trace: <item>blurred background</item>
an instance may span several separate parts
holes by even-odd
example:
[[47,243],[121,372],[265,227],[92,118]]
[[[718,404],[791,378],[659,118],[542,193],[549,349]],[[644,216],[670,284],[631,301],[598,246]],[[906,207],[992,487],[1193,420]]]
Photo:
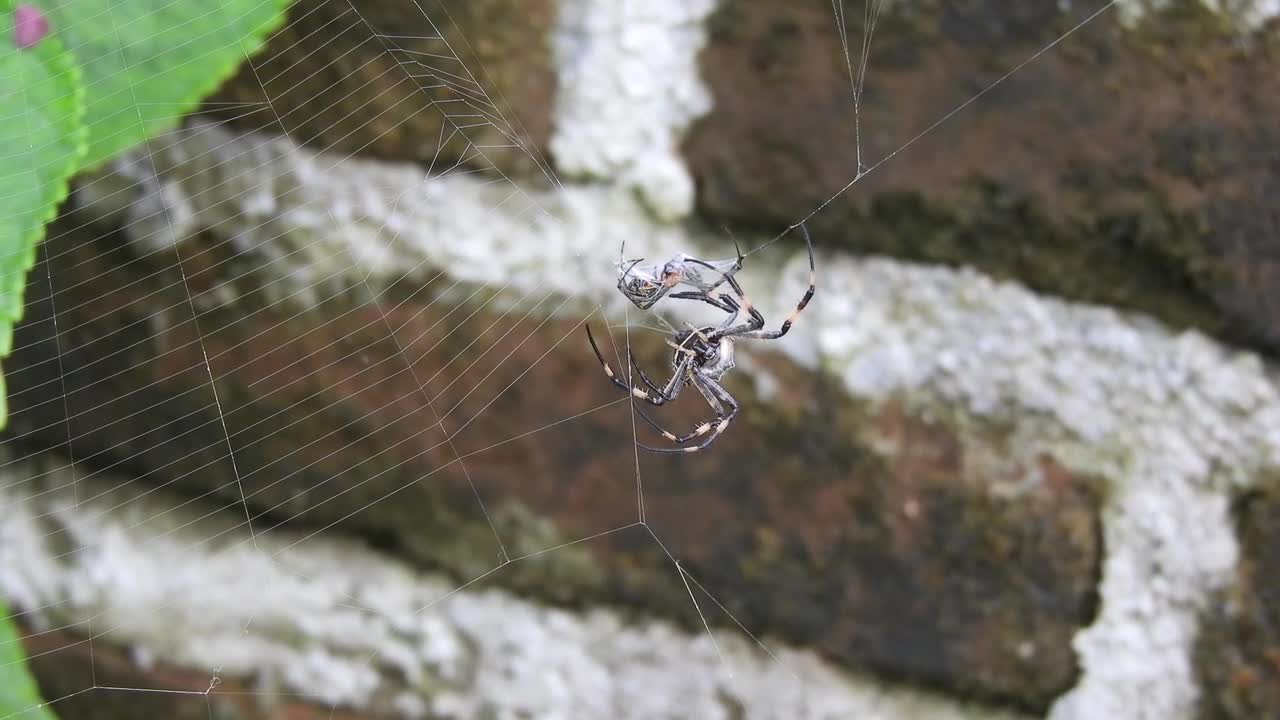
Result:
[[[0,225],[6,425],[0,445],[0,718],[372,719],[376,718],[1187,719],[1280,717],[1280,461],[1275,305],[1280,299],[1280,9],[1273,2],[750,0],[231,0],[211,6],[150,0],[7,0],[3,14]],[[611,384],[584,336],[588,323],[615,373],[628,376],[628,357],[659,383],[671,376],[671,334],[724,314],[673,298],[641,311],[617,290],[619,260],[745,257],[736,278],[773,329],[790,315],[810,280],[800,222],[814,238],[818,292],[785,339],[742,341],[725,385],[743,411],[702,453],[652,454],[636,445],[672,446],[635,415],[641,409],[678,435],[715,416],[696,391],[656,410]]]

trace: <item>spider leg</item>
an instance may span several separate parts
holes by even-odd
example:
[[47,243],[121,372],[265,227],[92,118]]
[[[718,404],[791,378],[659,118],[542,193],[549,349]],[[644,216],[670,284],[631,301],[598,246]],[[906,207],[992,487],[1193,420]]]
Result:
[[[731,276],[726,276],[726,280],[740,300],[741,308],[747,311],[749,318],[746,322],[735,326],[724,326],[712,333],[706,340],[711,343],[717,342],[721,337],[741,334],[761,329],[765,323],[764,317],[754,306],[745,292],[735,278]],[[724,300],[732,300],[726,296]]]
[[718,328],[707,328],[705,332],[691,326],[697,336],[705,342],[710,342],[709,335],[728,327],[736,317],[739,311],[739,306],[736,300],[730,296],[718,295],[711,291],[699,291],[685,291],[668,295],[672,298],[693,300],[706,303],[726,313],[726,317]]
[[[637,407],[636,411],[641,417],[652,429],[673,442],[682,443],[693,437],[703,434],[707,430],[696,431],[682,438],[667,430]],[[693,356],[695,353],[669,340],[666,343],[680,352]],[[718,416],[723,415],[723,407],[719,405],[717,400],[717,404],[714,408]],[[692,381],[693,377],[693,373],[686,371]],[[711,429],[707,423],[708,427],[705,429]]]
[[[735,249],[736,259],[734,265],[726,271],[716,271],[721,273],[721,279],[717,281],[704,291],[705,293],[714,297],[714,293],[719,286],[725,282],[727,278],[735,274],[742,269],[745,257],[741,251],[739,244],[736,238],[727,226],[722,226],[733,242]],[[696,259],[690,261],[713,270],[717,270],[707,262]]]
[[800,226],[806,242],[810,268],[809,287],[797,305],[796,309],[785,319],[778,330],[764,330],[757,328],[747,328],[743,325],[738,328],[733,328],[714,334],[712,339],[718,339],[723,336],[734,335],[744,338],[761,339],[776,339],[786,335],[794,322],[810,301],[816,291],[816,276],[815,263],[812,242],[806,227],[802,223]]
[[[587,324],[585,327],[589,342],[610,381],[616,386],[637,398],[656,406],[660,406],[676,399],[683,387],[684,375],[690,362],[689,358],[683,360],[666,387],[653,393],[641,388],[630,385],[618,378],[601,352]],[[651,387],[655,387],[647,377],[642,374],[642,381]]]
[[696,354],[689,350],[685,356],[676,366],[670,379],[667,384],[658,394],[665,399],[665,402],[671,402],[677,399],[687,382],[689,371]]
[[[629,362],[631,367],[639,377],[641,381],[649,390],[658,395],[667,396],[668,394],[653,381],[644,371],[639,365],[630,347],[628,347],[628,354]],[[675,397],[668,397],[669,401]]]
[[620,276],[618,283],[618,287],[621,289],[625,286],[625,282],[629,276],[634,267],[644,259],[640,258],[630,262],[630,263],[625,270]]
[[[642,411],[637,408],[637,412],[644,421],[655,431],[671,442],[678,444],[683,444],[708,432],[715,426],[715,421],[708,421],[699,425],[692,431],[684,435],[678,436],[664,428]],[[685,452],[684,448],[679,448],[669,451]],[[656,450],[651,447],[644,449]],[[717,420],[722,416],[717,415]]]
[[708,327],[699,328],[699,327],[687,322],[685,324],[691,333],[691,337],[696,337],[706,344],[711,345],[709,334],[713,332],[714,328]]
[[740,247],[735,235],[725,226],[724,228],[731,238],[735,247],[736,261],[733,271],[735,272],[742,268],[745,257],[741,251]]
[[[679,344],[668,338],[664,341],[668,346],[690,358],[696,357],[697,353],[689,348],[685,347],[683,343]],[[688,338],[684,341],[687,342]]]
[[707,448],[719,437],[740,411],[740,406],[728,392],[716,380],[694,373],[692,381],[708,394],[709,403],[716,412],[716,416],[713,420],[705,422],[686,435],[676,436],[663,429],[642,413],[641,414],[649,425],[673,442],[682,444],[701,436],[710,433],[704,441],[696,446],[669,448],[655,448],[639,444],[640,448],[653,452],[664,453],[693,453]]
[[696,291],[684,291],[677,293],[673,293],[667,296],[674,299],[685,299],[694,300],[706,303],[722,311],[732,314],[736,314],[738,310],[738,306],[732,297],[725,296],[715,297],[711,296],[710,292]]
[[[683,445],[696,437],[704,436],[714,425],[713,421],[709,421],[700,425],[690,432],[679,436],[658,424],[655,420],[636,407],[636,413],[657,433],[678,445]],[[652,450],[656,452],[684,452],[686,448],[678,447],[668,451],[659,450],[657,448],[641,446],[648,450]]]
[[735,238],[735,248],[737,256],[734,266],[726,270],[720,270],[709,262],[696,258],[688,258],[686,262],[702,266],[720,275],[720,279],[706,288],[701,288],[695,293],[688,294],[706,296],[714,299],[720,296],[719,289],[721,285],[730,280],[737,272],[741,270],[744,258]]

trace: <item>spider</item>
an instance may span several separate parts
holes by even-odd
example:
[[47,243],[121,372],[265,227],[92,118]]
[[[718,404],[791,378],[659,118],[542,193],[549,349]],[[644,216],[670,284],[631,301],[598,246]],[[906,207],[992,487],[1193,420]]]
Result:
[[[764,330],[765,318],[753,305],[733,275],[742,267],[743,256],[739,253],[736,261],[707,262],[684,254],[678,255],[663,266],[662,274],[650,271],[638,287],[634,282],[624,283],[637,261],[623,271],[618,288],[637,305],[648,308],[680,282],[687,282],[699,289],[670,294],[670,297],[705,302],[728,314],[719,326],[704,326],[675,331],[666,343],[673,348],[671,378],[662,386],[657,385],[639,366],[628,347],[628,360],[644,388],[628,383],[617,376],[601,352],[587,324],[586,331],[589,342],[609,380],[616,386],[637,398],[655,406],[673,402],[687,385],[692,385],[700,392],[715,414],[714,418],[699,425],[688,433],[679,436],[663,428],[641,411],[640,415],[649,426],[668,440],[682,447],[656,448],[640,445],[645,450],[664,453],[696,452],[707,448],[720,436],[740,411],[740,405],[720,383],[724,375],[735,367],[734,344],[737,339],[776,339],[784,336],[814,295],[816,288],[816,274],[812,243],[806,227],[800,224],[807,248],[810,268],[809,287],[793,311],[782,323],[778,330]],[[719,280],[710,283],[697,268],[705,268],[721,274]],[[683,445],[705,435],[706,439],[694,446]],[[744,322],[733,324],[744,311],[748,317]],[[720,284],[729,284],[732,294],[721,291]],[[671,281],[672,273],[679,275],[679,279]],[[635,294],[628,290],[639,287]]]

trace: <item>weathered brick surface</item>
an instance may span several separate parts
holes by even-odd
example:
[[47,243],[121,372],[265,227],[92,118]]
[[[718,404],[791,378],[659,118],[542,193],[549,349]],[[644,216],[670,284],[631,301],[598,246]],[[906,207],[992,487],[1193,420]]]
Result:
[[[468,580],[511,558],[631,524],[639,520],[631,414],[599,369],[576,322],[433,303],[434,287],[394,288],[376,309],[335,300],[308,314],[264,306],[240,274],[235,303],[202,312],[197,336],[184,288],[205,308],[208,290],[236,271],[236,258],[199,242],[182,245],[185,286],[169,251],[138,260],[110,240],[56,232],[48,245],[75,458],[90,465],[131,470],[141,481],[214,497],[239,510],[243,492],[258,531],[278,523],[369,538]],[[709,454],[639,458],[647,527],[639,525],[518,563],[492,579],[533,595],[562,602],[612,601],[701,625],[672,564],[649,531],[748,629],[809,645],[852,665],[1039,709],[1071,685],[1077,672],[1070,638],[1093,617],[1100,552],[1097,481],[1070,473],[1057,459],[1014,446],[998,428],[955,428],[893,399],[877,407],[851,401],[830,381],[776,358],[765,358],[785,392],[764,402],[745,375],[734,376],[731,385],[746,413]],[[59,381],[47,277],[37,277],[28,289],[32,301],[10,365],[12,429],[21,442],[61,447],[67,435],[62,405],[35,389]],[[677,429],[704,417],[706,407],[691,401],[661,417]],[[233,468],[203,361],[207,351],[235,458]],[[651,368],[666,361],[662,345],[642,341],[637,350]],[[732,621],[704,600],[710,623],[731,626]]]
[[1196,664],[1202,685],[1201,718],[1218,720],[1280,717],[1280,485],[1273,480],[1260,491],[1243,498],[1237,503],[1236,518],[1241,550],[1241,560],[1233,586],[1219,596],[1216,603],[1205,615],[1197,648]]
[[[811,227],[829,245],[923,261],[972,266],[1061,296],[1149,312],[1177,326],[1189,326],[1275,351],[1280,345],[1274,310],[1280,297],[1275,257],[1280,246],[1280,224],[1274,200],[1280,179],[1274,118],[1280,113],[1280,75],[1274,73],[1280,28],[1274,23],[1245,39],[1198,1],[1187,0],[1150,15],[1131,30],[1121,26],[1116,9],[1105,13],[870,173],[813,219]],[[698,180],[700,209],[707,216],[777,231],[803,217],[855,177],[858,163],[849,76],[830,6],[769,0],[728,0],[721,5],[700,62],[715,105],[689,136],[684,150]],[[1066,15],[1053,0],[1024,3],[910,3],[906,11],[887,6],[874,36],[860,123],[863,167],[875,165],[997,80],[1105,3],[1072,3]],[[861,13],[850,11],[848,39],[855,64],[862,39]]]
[[557,5],[552,0],[459,2],[381,0],[355,3],[302,0],[291,5],[288,23],[206,103],[207,111],[240,127],[288,133],[294,141],[341,154],[360,154],[405,162],[417,161],[443,172],[461,160],[473,168],[534,176],[540,171],[525,151],[511,146],[516,137],[539,155],[549,138],[552,101],[556,83],[549,35]]

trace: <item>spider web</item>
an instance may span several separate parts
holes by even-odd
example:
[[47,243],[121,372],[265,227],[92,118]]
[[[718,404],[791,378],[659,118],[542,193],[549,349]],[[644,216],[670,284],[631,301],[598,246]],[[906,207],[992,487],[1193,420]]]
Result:
[[[632,343],[633,332],[669,333],[691,316],[668,316],[660,312],[642,314],[617,298],[580,307],[573,296],[571,281],[555,287],[548,278],[527,282],[516,268],[498,268],[495,278],[486,277],[481,261],[453,265],[463,273],[474,270],[477,278],[449,278],[423,261],[389,274],[381,259],[395,255],[397,247],[410,242],[385,222],[370,230],[370,237],[391,237],[385,253],[361,257],[353,254],[301,282],[298,290],[256,287],[256,291],[277,293],[266,306],[296,317],[291,304],[305,298],[305,304],[320,308],[336,298],[361,297],[355,306],[362,318],[355,332],[376,336],[379,342],[390,343],[393,352],[385,361],[403,365],[393,376],[396,386],[410,388],[408,394],[378,400],[381,408],[404,405],[406,424],[389,423],[378,431],[397,437],[408,432],[430,439],[430,461],[426,472],[408,471],[401,465],[386,470],[414,476],[390,491],[378,492],[339,520],[317,522],[307,515],[318,506],[356,492],[346,500],[361,496],[358,488],[341,486],[342,478],[334,476],[328,487],[310,489],[324,499],[310,501],[302,511],[293,511],[287,501],[265,510],[250,501],[256,489],[245,480],[267,468],[242,466],[243,445],[272,426],[259,423],[295,423],[319,411],[299,406],[297,418],[267,418],[251,423],[244,419],[245,408],[252,398],[275,393],[307,377],[289,379],[288,363],[275,374],[264,374],[259,387],[247,388],[250,398],[230,398],[217,380],[234,369],[230,365],[237,356],[208,341],[223,331],[207,299],[217,291],[196,285],[213,259],[179,242],[184,210],[167,203],[158,175],[172,146],[165,144],[202,136],[211,155],[230,141],[219,123],[191,123],[178,132],[148,142],[133,158],[137,181],[154,181],[155,213],[129,222],[127,228],[150,228],[144,236],[152,247],[128,263],[172,258],[180,277],[183,306],[163,309],[184,318],[177,323],[192,331],[202,360],[197,367],[175,368],[173,372],[203,372],[210,405],[217,419],[221,447],[174,451],[179,460],[204,461],[210,451],[217,462],[224,463],[229,483],[222,490],[231,492],[230,501],[210,490],[194,498],[214,510],[195,510],[197,518],[171,521],[158,513],[135,519],[138,526],[154,524],[156,544],[186,526],[214,515],[224,518],[234,511],[239,519],[202,538],[202,544],[215,549],[186,548],[204,564],[174,569],[186,573],[213,572],[216,559],[244,558],[244,551],[270,566],[278,582],[261,589],[261,598],[243,598],[248,620],[243,626],[223,629],[228,635],[246,634],[259,616],[253,607],[271,607],[265,598],[317,583],[324,570],[305,566],[297,557],[298,550],[338,535],[353,516],[375,505],[398,502],[398,493],[421,483],[431,483],[436,473],[458,473],[474,497],[474,511],[488,528],[490,537],[469,540],[494,545],[493,564],[416,605],[415,614],[424,614],[522,564],[624,531],[636,533],[661,551],[670,563],[670,584],[684,592],[700,619],[704,635],[725,668],[730,667],[721,647],[724,635],[712,628],[735,628],[749,639],[749,644],[800,683],[799,675],[793,675],[785,652],[762,641],[732,615],[720,599],[712,595],[682,561],[680,548],[672,544],[661,530],[662,519],[645,507],[645,472],[634,442],[638,437],[634,401],[624,395],[602,405],[546,407],[543,422],[534,427],[516,428],[501,422],[503,392],[520,383],[535,382],[537,368],[556,363],[558,356],[565,353],[589,353],[580,330],[588,320],[599,319],[606,330],[604,337],[614,368],[628,368],[625,355]],[[536,227],[551,225],[570,235],[580,229],[567,220],[562,208],[547,208],[548,192],[530,189],[504,172],[502,164],[491,159],[496,153],[516,151],[523,154],[552,193],[572,192],[575,185],[560,179],[549,160],[541,155],[505,99],[491,90],[495,86],[482,64],[463,58],[474,54],[471,48],[454,45],[445,37],[456,36],[457,28],[445,7],[428,10],[416,0],[403,0],[417,9],[416,26],[395,34],[376,29],[353,2],[334,22],[351,26],[366,26],[384,54],[404,76],[394,84],[412,83],[430,111],[441,116],[440,135],[434,139],[435,154],[419,178],[396,194],[395,203],[422,202],[433,186],[460,181],[483,183],[489,190],[481,222],[505,223],[508,227],[536,237]],[[495,515],[468,468],[479,458],[516,442],[571,425],[588,414],[605,412],[629,412],[633,446],[620,449],[627,462],[626,483],[620,482],[605,491],[634,494],[634,515],[622,522],[608,523],[596,532],[540,548],[509,548]],[[84,328],[58,324],[70,308],[58,305],[67,288],[58,289],[50,258],[43,258],[30,276],[33,290],[43,285],[43,294],[28,292],[33,305],[48,299],[50,326],[44,330],[57,344],[55,386],[25,387],[20,376],[10,380],[13,393],[37,393],[48,402],[61,404],[65,417],[66,463],[53,463],[7,440],[7,466],[20,473],[39,467],[30,479],[5,484],[0,490],[20,490],[27,494],[4,510],[6,514],[59,487],[32,490],[26,486],[43,478],[68,477],[73,504],[116,510],[176,481],[134,480],[125,495],[90,482],[99,474],[128,470],[130,458],[108,462],[102,458],[77,457],[72,445],[74,413],[68,399],[78,390],[69,381],[77,369],[63,360],[73,349],[93,343],[82,339]],[[849,2],[831,0],[832,30],[840,39],[849,85],[849,101],[854,109],[857,162],[844,186],[791,225],[786,231],[747,247],[747,257],[765,249],[848,191],[862,179],[973,104],[997,86],[1112,7],[1113,1],[1104,5],[962,103],[882,157],[867,161],[863,156],[861,105],[870,76],[869,64],[875,28],[884,4],[881,0],[869,0],[861,6],[863,34],[859,46],[849,44]],[[277,109],[269,100],[291,90],[279,84],[289,68],[275,67],[251,57],[246,62],[268,98],[268,103],[224,107],[221,114],[267,114],[275,132],[301,146],[307,139],[296,128],[296,119]],[[602,237],[571,247],[562,260],[589,275],[591,285],[611,286],[615,280],[616,249],[610,245],[621,238]],[[456,332],[465,331],[484,347],[478,360],[462,368],[443,368],[452,374],[443,378],[421,375],[417,360],[441,343],[458,343]],[[317,239],[314,246],[290,246],[287,252],[265,248],[269,240],[238,251],[249,258],[256,252],[266,254],[269,259],[235,269],[236,281],[252,284],[259,273],[302,267],[297,258],[325,250]],[[83,638],[89,649],[91,670],[97,666],[93,656],[94,640],[112,639],[129,626],[129,619],[103,609],[60,627],[40,628],[41,633],[70,630]],[[186,690],[152,687],[122,687],[99,682],[95,671],[83,688],[49,700],[56,710],[62,700],[90,691],[202,695],[208,698],[222,693],[222,664],[212,668],[208,688]],[[441,297],[450,308],[441,320],[418,333],[415,318],[405,318],[400,306],[417,297],[418,290],[397,296],[389,292],[409,282],[436,295],[426,306],[431,308]],[[330,704],[332,713],[340,711],[343,700],[304,680],[291,687],[248,692],[261,697],[305,695]],[[571,317],[577,320],[553,342],[530,357],[518,354],[552,317]],[[28,623],[69,600],[19,608],[13,617]],[[316,172],[348,167],[358,152],[334,153],[326,160],[317,161]],[[351,591],[338,592],[346,605],[376,614],[367,597]],[[310,209],[340,226],[347,220],[341,207],[316,205]],[[265,151],[258,155],[246,151],[245,169],[260,169],[279,158]],[[195,600],[179,588],[169,593],[172,597],[153,608],[155,612]],[[263,228],[244,224],[244,218],[229,218],[222,222],[243,224],[236,228],[241,238]],[[471,318],[482,311],[497,318],[481,330],[470,324]],[[822,239],[816,238],[819,261],[819,287],[814,303],[822,303]],[[386,661],[375,648],[364,663],[370,670],[382,666]],[[98,177],[81,186],[80,193],[93,193],[108,182]],[[446,242],[460,255],[466,246],[468,237],[453,237]],[[46,541],[56,541],[66,530],[58,529],[40,534]],[[121,191],[108,186],[97,193],[101,200]],[[287,192],[291,189],[246,187],[244,191]],[[53,560],[65,560],[85,548],[56,554]],[[479,403],[477,413],[459,413],[464,405]],[[357,464],[382,461],[374,457],[356,459]],[[174,468],[178,480],[193,471]],[[462,231],[480,231],[480,225],[465,226]],[[450,404],[450,392],[463,398]],[[359,383],[368,381],[352,377],[343,380]],[[291,452],[279,458],[287,465]],[[350,340],[345,335],[329,345]],[[63,646],[38,653],[49,655]],[[604,377],[583,380],[604,383]],[[155,322],[169,322],[165,317],[154,317]],[[289,23],[299,23],[303,18],[291,17]],[[340,283],[337,277],[359,280]],[[146,108],[137,106],[140,120]],[[803,318],[796,329],[803,334]],[[373,385],[358,385],[361,392]],[[342,6],[346,0],[329,0]],[[239,660],[228,654],[228,662]],[[480,400],[467,403],[473,395]],[[461,318],[452,315],[471,312]],[[394,132],[390,126],[381,133]]]

